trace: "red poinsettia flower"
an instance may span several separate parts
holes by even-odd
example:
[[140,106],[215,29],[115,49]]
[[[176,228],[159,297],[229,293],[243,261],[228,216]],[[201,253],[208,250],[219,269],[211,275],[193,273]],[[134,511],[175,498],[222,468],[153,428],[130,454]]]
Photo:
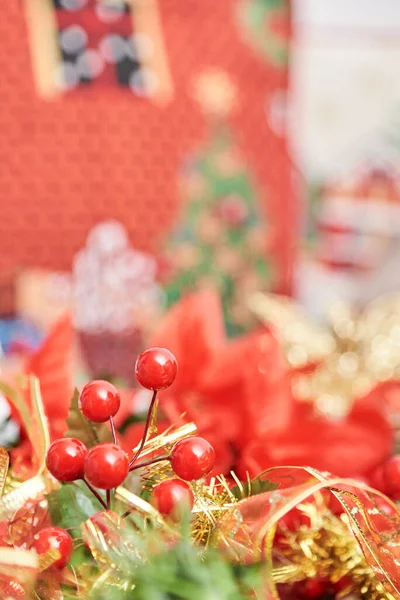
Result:
[[73,391],[73,331],[72,322],[70,316],[65,316],[57,322],[41,345],[27,360],[24,371],[26,375],[35,375],[39,381],[44,406],[49,424],[51,439],[64,435],[66,429],[66,420]]
[[277,342],[266,329],[229,341],[225,334],[221,302],[214,292],[206,290],[184,298],[167,313],[152,341],[152,345],[168,347],[175,355],[179,365],[177,378],[171,387],[160,394],[160,407],[171,422],[175,422],[185,413],[187,420],[195,422],[201,435],[207,438],[215,447],[217,458],[216,472],[227,472],[235,464],[238,453],[256,435],[268,435],[268,431],[282,428],[288,423],[293,406],[288,373]]
[[346,476],[358,476],[366,474],[390,454],[393,442],[393,431],[385,415],[384,408],[365,399],[357,401],[347,418],[339,422],[333,422],[314,414],[311,407],[297,404],[292,396],[289,370],[278,345],[272,334],[264,329],[234,340],[226,340],[223,324],[222,310],[218,297],[212,292],[204,291],[183,299],[169,311],[151,343],[168,347],[177,357],[179,369],[176,381],[170,388],[161,394],[161,408],[170,421],[174,422],[185,412],[187,419],[195,422],[200,433],[216,447],[217,463],[214,473],[227,472],[233,467],[245,478],[247,471],[254,476],[269,467],[280,465],[304,465]]
[[393,430],[381,409],[371,407],[361,399],[356,402],[346,418],[336,422],[314,414],[309,406],[299,407],[288,426],[283,430],[273,433],[266,437],[257,437],[245,448],[238,464],[239,475],[245,477],[248,471],[252,477],[268,468],[281,465],[310,466],[322,471],[328,471],[339,476],[356,478],[368,474],[391,454],[394,439]]

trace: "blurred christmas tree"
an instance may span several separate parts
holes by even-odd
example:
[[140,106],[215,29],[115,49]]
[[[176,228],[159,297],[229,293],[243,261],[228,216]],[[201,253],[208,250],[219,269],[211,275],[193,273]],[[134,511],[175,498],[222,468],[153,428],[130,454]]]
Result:
[[249,293],[265,288],[270,280],[270,266],[266,259],[266,231],[260,209],[256,204],[257,188],[248,165],[236,149],[232,135],[226,125],[219,124],[212,133],[211,138],[194,158],[187,164],[183,174],[183,194],[186,199],[182,218],[166,249],[167,283],[165,288],[168,305],[174,304],[185,291],[202,286],[211,286],[219,290],[222,299],[228,335],[234,335],[241,332],[251,325],[251,317],[246,309],[245,301]]
[[241,0],[237,5],[238,23],[241,27],[242,33],[250,45],[262,56],[269,62],[279,67],[287,62],[289,45],[288,41],[290,37],[290,27],[289,4],[286,0]]

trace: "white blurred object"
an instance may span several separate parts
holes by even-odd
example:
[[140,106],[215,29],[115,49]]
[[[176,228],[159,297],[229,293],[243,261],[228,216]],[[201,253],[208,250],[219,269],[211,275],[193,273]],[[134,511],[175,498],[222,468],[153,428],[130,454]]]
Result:
[[[290,131],[294,153],[304,179],[324,190],[320,198],[305,209],[311,214],[309,231],[313,239],[312,255],[301,258],[297,278],[297,296],[309,312],[320,320],[325,318],[331,305],[338,300],[361,307],[366,303],[387,292],[400,290],[399,260],[400,212],[400,193],[391,193],[388,187],[380,195],[376,181],[364,193],[362,187],[372,171],[381,169],[390,175],[394,187],[399,187],[400,171],[400,129],[398,123],[400,100],[400,79],[395,77],[400,59],[400,3],[396,0],[336,0],[293,0],[294,36],[292,48]],[[361,180],[358,187],[350,181],[353,176]]]
[[19,426],[15,421],[9,420],[11,413],[10,405],[4,396],[0,393],[0,443],[3,447],[7,447],[16,442],[18,439],[20,432]]
[[108,221],[95,226],[89,234],[85,248],[77,254],[73,264],[72,289],[75,326],[81,331],[97,333],[107,331],[116,333],[135,329],[140,323],[142,313],[157,307],[161,304],[162,292],[155,280],[157,267],[156,262],[151,256],[130,248],[127,232],[121,224],[115,221]]
[[304,261],[297,267],[295,285],[297,298],[304,307],[307,313],[321,324],[327,319],[331,305],[339,299],[344,302],[353,305],[357,296],[358,283],[356,279],[340,272],[332,274],[332,272],[323,265],[317,262],[308,261]]
[[290,133],[297,161],[306,177],[331,176],[344,166],[348,168],[350,162],[363,160],[371,145],[365,141],[377,137],[397,112],[400,101],[400,80],[396,75],[400,59],[400,3],[396,0],[308,0],[295,0],[293,8],[294,16],[294,39],[292,44],[291,69],[291,116]]

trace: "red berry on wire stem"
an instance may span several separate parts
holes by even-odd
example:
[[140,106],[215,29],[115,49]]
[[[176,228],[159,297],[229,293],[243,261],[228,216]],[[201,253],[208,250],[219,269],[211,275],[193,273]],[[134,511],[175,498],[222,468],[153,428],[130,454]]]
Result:
[[107,381],[101,380],[95,380],[88,383],[81,392],[79,399],[79,407],[84,416],[91,421],[98,423],[106,422],[111,417],[115,416],[120,407],[120,395],[116,387]]
[[206,439],[199,437],[189,437],[176,443],[171,452],[171,465],[176,475],[182,479],[189,481],[197,480],[209,474],[213,469],[215,462],[215,452],[213,447]]
[[73,546],[72,538],[66,530],[55,526],[51,526],[43,529],[35,535],[32,543],[31,548],[35,550],[38,555],[44,554],[52,549],[59,551],[62,556],[51,565],[57,568],[61,569],[68,564],[72,554]]
[[128,474],[129,466],[127,455],[122,448],[112,443],[102,443],[90,449],[85,459],[84,468],[85,479],[94,487],[107,490],[117,487],[122,484]]
[[174,355],[167,349],[158,347],[154,347],[146,350],[140,354],[136,362],[135,369],[137,380],[144,387],[153,390],[160,390],[169,387],[174,381],[177,374],[177,361]]
[[187,483],[179,479],[170,479],[161,482],[153,487],[153,491],[152,500],[153,504],[162,515],[171,517],[174,520],[178,520],[183,511],[186,509],[192,510],[194,503],[194,496],[192,491]]
[[87,447],[80,440],[73,438],[61,438],[56,440],[50,445],[46,458],[46,465],[51,474],[58,480],[66,482],[70,481],[74,481],[83,477],[84,461],[88,451]]

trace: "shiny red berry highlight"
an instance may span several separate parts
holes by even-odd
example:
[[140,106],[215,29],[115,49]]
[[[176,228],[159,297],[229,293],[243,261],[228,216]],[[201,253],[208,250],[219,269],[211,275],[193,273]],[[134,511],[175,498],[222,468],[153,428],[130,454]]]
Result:
[[201,479],[211,472],[215,463],[215,452],[213,446],[206,440],[200,437],[189,437],[178,442],[174,445],[171,455],[171,465],[175,473],[182,479],[189,481]]
[[153,487],[152,503],[162,515],[170,517],[174,520],[178,520],[184,510],[187,509],[192,510],[194,503],[194,496],[192,491],[187,483],[179,479],[169,479],[161,482]]
[[120,394],[114,385],[106,381],[100,380],[95,380],[88,383],[83,389],[79,398],[79,407],[84,416],[91,421],[98,423],[105,422],[111,417],[116,415],[120,407]]
[[123,449],[116,445],[111,443],[102,443],[90,449],[85,459],[84,466],[84,473],[85,477],[90,484],[96,488],[108,490],[117,487],[123,483],[128,473],[129,465],[127,456]]
[[60,438],[51,444],[47,453],[46,460],[46,465],[51,474],[58,480],[66,482],[70,481],[74,481],[83,477],[84,465],[84,461],[88,451],[87,447],[80,440],[73,438]]
[[67,565],[72,555],[73,545],[72,539],[66,530],[55,526],[42,529],[39,533],[35,535],[32,543],[31,548],[35,550],[38,555],[44,554],[51,549],[58,550],[61,555],[62,556],[51,565],[60,569]]
[[175,356],[167,349],[158,347],[154,347],[146,350],[140,354],[136,362],[135,369],[137,379],[140,384],[144,387],[155,391],[167,388],[173,383],[177,374],[177,362]]

